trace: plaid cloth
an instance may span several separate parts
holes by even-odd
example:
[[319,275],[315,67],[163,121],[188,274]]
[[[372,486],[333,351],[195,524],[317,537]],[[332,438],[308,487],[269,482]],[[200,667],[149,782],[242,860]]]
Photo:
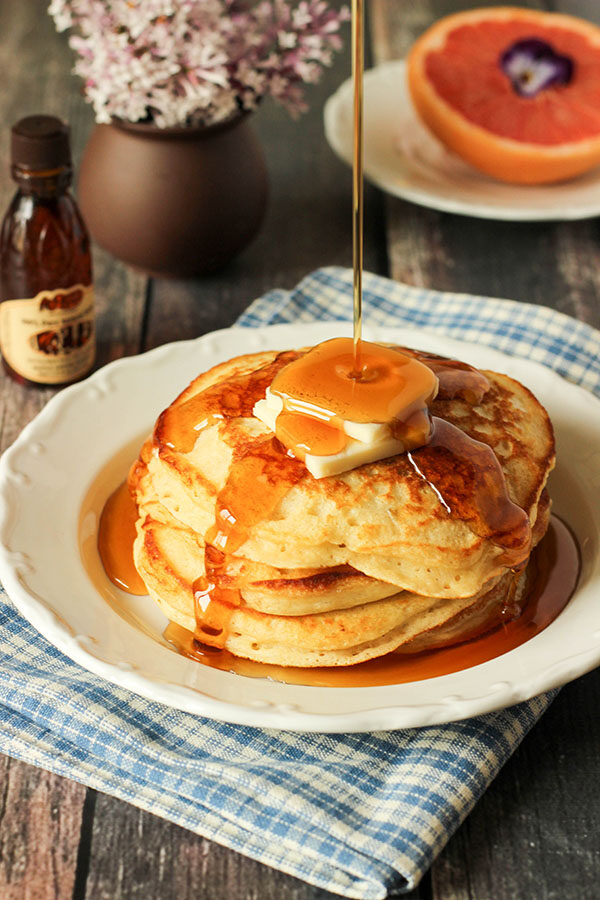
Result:
[[[549,693],[512,708],[454,724],[394,732],[341,735],[295,734],[212,722],[147,701],[94,676],[63,656],[20,617],[5,594],[0,592],[0,751],[120,798],[254,858],[325,889],[353,898],[381,898],[411,890],[551,700]],[[365,322],[375,324],[408,325],[490,346],[539,361],[600,395],[600,333],[552,310],[526,304],[410,288],[373,275],[364,276]],[[292,293],[276,290],[253,303],[238,324],[248,327],[280,322],[350,318],[353,284],[349,270],[328,267],[309,275]]]

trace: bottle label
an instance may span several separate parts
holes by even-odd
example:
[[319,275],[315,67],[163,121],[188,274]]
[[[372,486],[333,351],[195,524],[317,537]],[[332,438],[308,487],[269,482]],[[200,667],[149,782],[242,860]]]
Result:
[[71,287],[39,292],[34,298],[9,300],[0,304],[0,350],[5,360],[16,373],[29,380],[41,384],[59,384],[75,380],[86,374],[92,367],[95,356],[95,331],[94,290],[92,285],[77,284]]

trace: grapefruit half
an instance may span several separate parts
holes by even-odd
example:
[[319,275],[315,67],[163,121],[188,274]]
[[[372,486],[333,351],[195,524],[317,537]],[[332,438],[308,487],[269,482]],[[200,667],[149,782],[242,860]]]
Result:
[[408,83],[414,105],[421,119],[446,146],[478,169],[498,179],[512,183],[537,184],[567,180],[600,164],[600,27],[572,16],[512,7],[497,7],[476,9],[447,16],[433,24],[414,44],[407,59]]

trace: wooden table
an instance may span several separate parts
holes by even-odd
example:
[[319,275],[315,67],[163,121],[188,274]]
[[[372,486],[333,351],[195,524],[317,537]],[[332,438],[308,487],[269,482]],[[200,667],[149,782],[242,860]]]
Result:
[[[144,898],[226,900],[324,900],[331,895],[263,866],[124,803],[14,760],[0,757],[0,899],[19,900]],[[94,256],[98,305],[99,363],[231,324],[250,301],[270,287],[292,287],[304,274],[323,264],[351,264],[350,172],[334,156],[324,140],[321,115],[324,99],[349,75],[347,48],[311,95],[311,111],[297,124],[268,102],[254,118],[267,153],[271,185],[270,210],[259,238],[232,265],[214,277],[188,282],[146,279],[98,250]],[[452,900],[564,900],[599,897],[600,875],[598,820],[600,781],[598,769],[600,670],[565,687],[433,866],[413,897]],[[366,268],[415,285],[509,297],[547,305],[600,327],[600,231],[595,220],[570,223],[512,224],[442,214],[388,197],[369,187],[366,194]],[[13,190],[8,174],[9,125],[25,114],[46,111],[70,121],[76,162],[92,125],[92,116],[70,71],[73,59],[64,35],[57,35],[45,10],[47,0],[4,0],[0,5],[0,117],[3,125],[0,200],[4,209]],[[401,56],[412,39],[436,13],[454,8],[450,0],[370,0],[372,62]],[[25,390],[4,377],[0,382],[0,449],[5,449],[52,395],[50,390]],[[594,0],[545,4],[598,18]]]

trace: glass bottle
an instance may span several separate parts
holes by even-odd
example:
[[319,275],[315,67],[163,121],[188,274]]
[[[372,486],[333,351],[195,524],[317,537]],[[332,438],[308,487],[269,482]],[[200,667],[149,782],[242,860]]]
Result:
[[76,203],[69,190],[72,170],[68,128],[56,117],[35,114],[21,120],[13,126],[11,134],[11,174],[18,187],[4,218],[0,235],[0,348],[4,369],[18,382],[29,385],[64,385],[83,378],[93,366],[95,354],[94,296],[89,236]]

